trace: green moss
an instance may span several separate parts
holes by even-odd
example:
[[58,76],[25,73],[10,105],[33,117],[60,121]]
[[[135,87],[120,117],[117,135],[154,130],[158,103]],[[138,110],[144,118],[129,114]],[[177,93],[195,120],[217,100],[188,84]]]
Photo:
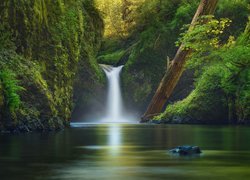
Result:
[[191,122],[204,123],[227,123],[227,108],[226,104],[227,98],[226,94],[223,91],[220,86],[221,81],[225,74],[225,69],[219,65],[215,66],[212,66],[205,71],[198,80],[197,78],[196,87],[187,97],[180,101],[174,103],[167,106],[166,110],[160,115],[154,118],[158,120],[167,119],[171,121],[176,117],[180,117],[183,119],[189,118]]
[[[0,20],[5,23],[0,26],[0,30],[4,36],[0,36],[0,67],[7,68],[16,73],[19,83],[27,90],[19,94],[24,104],[19,108],[20,120],[25,122],[26,117],[32,117],[39,120],[47,127],[46,124],[53,124],[53,126],[59,126],[63,123],[65,124],[71,117],[74,89],[82,82],[77,82],[80,78],[76,77],[80,74],[84,74],[82,81],[86,81],[93,84],[92,88],[102,83],[103,75],[98,65],[95,57],[100,46],[103,30],[103,22],[94,6],[93,2],[88,0],[71,0],[67,1],[59,0],[38,0],[30,1],[2,0],[0,4]],[[80,90],[88,94],[90,87],[87,86]],[[32,107],[33,109],[29,115],[27,110]],[[80,68],[79,64],[85,64],[85,68]]]
[[113,52],[109,54],[102,55],[98,57],[98,62],[102,64],[106,64],[113,65],[119,62],[120,59],[122,58],[126,51],[124,50],[120,50]]

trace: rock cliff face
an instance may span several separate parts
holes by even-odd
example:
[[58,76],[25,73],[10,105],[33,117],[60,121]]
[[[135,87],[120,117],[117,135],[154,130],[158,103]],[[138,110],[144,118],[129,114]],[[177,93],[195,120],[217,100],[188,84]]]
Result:
[[88,107],[88,98],[81,98],[93,95],[103,87],[103,74],[96,61],[95,57],[100,45],[103,32],[103,21],[95,8],[92,0],[28,0],[2,0],[0,3],[0,30],[1,34],[0,43],[0,72],[7,72],[7,76],[12,78],[15,83],[22,87],[15,95],[19,96],[21,102],[19,107],[11,110],[9,105],[10,99],[8,95],[8,82],[4,76],[0,77],[0,128],[13,130],[14,129],[24,130],[45,129],[56,129],[61,128],[68,124],[73,110],[83,103]]

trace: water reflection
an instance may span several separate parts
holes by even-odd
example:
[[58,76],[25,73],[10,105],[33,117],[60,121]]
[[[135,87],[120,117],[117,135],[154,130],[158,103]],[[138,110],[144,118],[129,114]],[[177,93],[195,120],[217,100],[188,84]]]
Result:
[[114,155],[118,155],[121,147],[121,143],[122,139],[121,134],[121,130],[120,125],[116,124],[113,124],[108,127],[108,140],[109,152],[110,154],[116,156]]
[[[250,175],[249,167],[250,161],[250,128],[246,127],[186,126],[130,125],[111,124],[101,125],[84,125],[77,124],[74,128],[57,133],[43,134],[36,133],[24,135],[20,135],[12,136],[8,135],[0,136],[0,174],[1,180],[23,179],[27,180],[32,179],[68,179],[72,180],[85,179],[100,179],[117,180],[130,179],[134,180],[167,179],[228,179],[228,177],[235,179],[247,179]],[[167,150],[175,146],[187,144],[197,145],[201,147],[204,153],[200,158],[186,159],[173,157],[168,155]]]

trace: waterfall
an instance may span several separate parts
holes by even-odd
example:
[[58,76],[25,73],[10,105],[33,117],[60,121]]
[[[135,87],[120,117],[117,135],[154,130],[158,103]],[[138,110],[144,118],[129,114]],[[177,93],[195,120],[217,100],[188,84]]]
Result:
[[105,121],[114,123],[117,122],[121,122],[123,118],[122,115],[122,109],[123,111],[122,103],[122,99],[120,85],[120,74],[122,70],[123,66],[115,67],[110,66],[106,65],[101,65],[106,75],[108,82],[108,94],[107,101],[106,114]]
[[120,132],[119,127],[117,124],[127,124],[127,123],[131,124],[138,123],[138,116],[134,113],[125,109],[123,106],[123,102],[122,97],[120,85],[120,74],[122,70],[123,66],[115,67],[108,65],[100,64],[100,66],[106,74],[108,86],[107,99],[106,105],[104,109],[106,113],[101,113],[102,115],[97,114],[99,115],[93,114],[89,120],[87,121],[74,123],[70,123],[72,127],[81,127],[85,124],[99,124],[114,123],[114,125],[110,126],[110,133],[112,134],[110,137],[110,144],[112,144],[112,146],[117,146],[120,142],[121,140],[119,136]]

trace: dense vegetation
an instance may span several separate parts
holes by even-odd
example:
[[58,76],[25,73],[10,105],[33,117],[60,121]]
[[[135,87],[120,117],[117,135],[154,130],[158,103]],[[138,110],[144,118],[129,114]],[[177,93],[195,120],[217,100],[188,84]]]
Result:
[[[230,27],[217,27],[224,29],[217,35],[206,33],[206,28],[217,28],[212,26],[197,26],[196,30],[191,35],[184,33],[182,40],[190,46],[199,47],[190,59],[186,69],[169,102],[171,104],[186,97],[187,98],[167,108],[166,112],[155,119],[163,119],[169,122],[223,123],[229,120],[241,122],[249,119],[249,99],[246,97],[249,96],[248,81],[249,57],[247,46],[248,42],[242,42],[243,36],[247,37],[247,32],[243,35],[248,20],[249,12],[249,2],[244,0],[240,1],[221,0],[218,4],[213,22],[218,22],[214,19],[225,18],[228,18],[228,22],[225,22]],[[184,24],[190,23],[199,2],[190,0],[166,1],[154,0],[139,4],[136,1],[130,0],[127,8],[132,10],[127,14],[127,19],[134,19],[127,30],[126,36],[115,35],[105,38],[98,58],[99,62],[110,63],[125,64],[123,76],[124,95],[129,106],[138,109],[143,112],[156,89],[164,73],[168,68],[169,61],[173,58],[178,47],[175,43],[178,39],[183,31]],[[238,71],[243,73],[232,82],[230,84],[230,76]],[[212,50],[209,44],[210,42],[218,44]],[[240,69],[235,62],[244,61]],[[126,9],[126,4],[122,3],[120,9]],[[110,32],[120,32],[118,31],[111,31],[113,26],[109,25]],[[236,93],[237,89],[242,86],[243,89]],[[229,65],[232,70],[227,70]],[[120,12],[121,17],[125,16]],[[217,77],[210,77],[211,74]],[[220,22],[224,23],[224,19]]]
[[[0,116],[0,128],[4,127],[11,130],[17,127],[21,130],[44,129],[56,129],[68,124],[73,108],[73,97],[78,100],[75,104],[82,100],[84,90],[84,96],[95,96],[94,89],[102,88],[103,76],[96,62],[95,56],[98,50],[103,31],[103,22],[93,4],[92,0],[71,0],[67,1],[57,0],[53,1],[41,0],[28,1],[24,0],[4,0],[0,2],[0,35],[0,107],[1,111]],[[88,100],[86,97],[84,102],[86,105]]]
[[[174,44],[181,32],[180,30],[182,25],[190,21],[197,7],[197,1],[171,1],[147,0],[140,3],[131,0],[127,6],[120,9],[131,9],[130,13],[126,14],[126,19],[131,20],[123,22],[129,23],[126,35],[120,38],[119,31],[113,31],[119,33],[114,33],[112,37],[108,36],[104,36],[103,44],[101,49],[99,59],[98,57],[99,62],[113,64],[111,63],[125,64],[124,72],[122,78],[125,91],[124,94],[127,103],[134,108],[141,110],[145,109],[146,105],[152,96],[159,82],[168,66],[167,60],[174,55],[176,48]],[[127,4],[120,4],[124,6]],[[120,13],[122,17],[125,16]]]
[[104,96],[104,76],[97,63],[117,65],[124,65],[122,80],[125,102],[131,108],[143,113],[154,93],[177,50],[179,43],[184,42],[187,48],[193,49],[193,54],[189,58],[186,69],[170,100],[165,112],[154,118],[165,122],[190,123],[246,123],[250,121],[249,56],[249,0],[220,0],[214,17],[203,17],[199,22],[205,19],[210,23],[197,23],[193,31],[188,33],[185,30],[192,18],[200,1],[194,0],[68,0],[28,0],[1,0],[0,6],[0,129],[19,130],[29,131],[35,129],[57,129],[67,125],[73,114],[73,118],[80,117],[91,109],[97,110],[102,105],[101,101]]
[[155,119],[164,119],[171,122],[176,122],[209,123],[249,123],[250,117],[249,105],[250,99],[250,60],[250,48],[249,44],[250,40],[249,22],[244,32],[236,39],[230,35],[226,41],[224,32],[226,27],[230,25],[231,20],[227,19],[222,19],[218,20],[211,17],[205,17],[199,21],[208,21],[206,25],[197,24],[192,32],[188,33],[184,33],[180,41],[184,42],[186,48],[190,48],[194,51],[187,64],[187,67],[195,70],[196,77],[195,84],[195,88],[185,99],[167,107],[166,111]]

